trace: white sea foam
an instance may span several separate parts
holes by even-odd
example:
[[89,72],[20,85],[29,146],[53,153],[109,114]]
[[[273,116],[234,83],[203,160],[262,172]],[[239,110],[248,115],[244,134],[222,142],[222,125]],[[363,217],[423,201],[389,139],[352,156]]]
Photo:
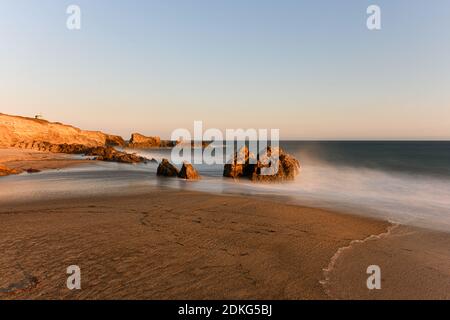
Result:
[[[257,184],[244,180],[238,182],[222,177],[222,165],[209,166],[203,165],[197,166],[203,177],[201,181],[190,183],[176,179],[157,179],[155,175],[156,168],[154,164],[133,166],[111,163],[100,163],[96,166],[74,169],[68,169],[57,172],[46,172],[36,175],[26,175],[2,178],[0,182],[0,202],[4,199],[22,198],[27,199],[77,194],[77,195],[116,191],[121,192],[148,185],[160,185],[176,188],[184,188],[215,193],[228,193],[254,195],[269,195],[282,197],[291,203],[326,208],[386,219],[398,223],[425,227],[450,232],[450,179],[433,176],[338,165],[332,165],[328,162],[323,162],[317,159],[303,157],[302,162],[302,172],[294,182],[281,184]],[[170,150],[155,149],[138,151],[143,155],[159,160],[170,155]]]

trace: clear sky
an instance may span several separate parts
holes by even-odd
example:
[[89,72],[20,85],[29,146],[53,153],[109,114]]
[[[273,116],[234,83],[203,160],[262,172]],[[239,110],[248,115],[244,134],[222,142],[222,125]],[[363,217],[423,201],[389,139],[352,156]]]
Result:
[[[450,139],[450,0],[326,0],[139,0],[27,0],[0,0],[0,112],[31,116],[40,112],[49,120],[65,122],[87,129],[98,129],[123,135],[126,139],[132,131],[169,137],[174,128],[192,128],[194,120],[202,120],[207,128],[279,128],[283,139]],[[381,6],[382,30],[370,32],[366,26],[366,9],[371,3]],[[74,3],[82,7],[81,30],[71,31],[66,28],[66,7]]]

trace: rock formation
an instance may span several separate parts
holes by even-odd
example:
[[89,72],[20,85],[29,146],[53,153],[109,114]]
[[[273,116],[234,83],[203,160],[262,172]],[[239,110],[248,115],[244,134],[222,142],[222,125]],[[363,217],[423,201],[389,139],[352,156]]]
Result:
[[192,164],[186,162],[184,163],[183,163],[182,167],[178,175],[179,178],[182,178],[188,180],[196,180],[200,179],[200,176],[198,172],[192,165]]
[[162,140],[157,136],[153,136],[149,137],[138,133],[133,133],[127,145],[128,148],[133,148],[137,149],[142,148],[149,148],[168,147],[172,147],[176,145],[176,142],[175,142],[168,140]]
[[[146,137],[137,133],[133,134],[128,145],[121,136],[107,134],[99,131],[87,131],[68,125],[55,122],[51,122],[38,118],[30,118],[17,116],[13,116],[0,113],[0,148],[11,147],[36,150],[46,152],[74,154],[81,154],[94,157],[98,160],[128,163],[146,162],[148,159],[132,154],[114,149],[113,146],[126,147],[126,146],[148,148],[146,147],[175,146],[174,142],[162,140],[158,137]],[[6,174],[6,169],[2,171]]]
[[235,153],[233,160],[231,162],[224,165],[224,170],[223,175],[226,177],[238,178],[241,177],[249,177],[252,175],[256,165],[256,159],[254,154],[250,153],[247,147],[242,147],[239,151]]
[[[300,162],[292,156],[286,153],[280,148],[275,148],[267,147],[266,153],[255,158],[253,154],[249,152],[248,147],[244,147],[238,152],[236,152],[231,162],[226,164],[225,163],[223,175],[227,177],[237,178],[244,177],[248,178],[253,181],[268,182],[277,182],[293,180],[300,171]],[[271,156],[278,157],[278,161],[274,163],[270,163]],[[261,173],[264,168],[267,172],[264,174]]]
[[147,162],[148,159],[142,157],[135,154],[131,154],[124,152],[118,151],[111,147],[95,147],[87,150],[85,153],[86,156],[95,156],[96,160],[107,161],[111,161],[125,163],[134,163]]
[[107,161],[111,161],[125,163],[135,163],[146,162],[150,160],[137,155],[119,151],[110,146],[103,146],[91,147],[80,144],[53,144],[46,142],[39,142],[36,141],[28,143],[21,142],[13,145],[13,147],[41,151],[57,153],[78,154],[82,154],[86,156],[93,156],[96,160]]
[[87,156],[95,156],[97,160],[122,162],[123,163],[129,163],[146,162],[148,159],[141,157],[137,155],[115,150],[112,146],[125,146],[126,144],[122,137],[103,133],[99,131],[84,131],[72,126],[59,123],[53,123],[45,120],[0,114],[0,147],[12,147],[26,149],[31,149],[46,152],[74,154],[83,154]]
[[5,166],[1,165],[0,166],[0,176],[6,176],[12,174],[19,174],[20,172],[20,171],[13,169],[11,169]]
[[160,176],[173,177],[177,177],[179,173],[178,169],[174,166],[166,159],[162,159],[162,160],[157,169],[157,175]]
[[125,141],[121,136],[106,134],[106,140],[105,144],[108,146],[115,146],[124,147],[126,146],[126,142]]
[[128,143],[127,147],[132,148],[146,148],[159,147],[161,142],[160,138],[158,137],[149,137],[142,135],[138,133],[133,133]]
[[[273,182],[285,181],[294,180],[300,171],[300,165],[299,161],[292,156],[286,153],[280,148],[275,148],[267,147],[267,153],[258,159],[256,167],[255,167],[251,177],[250,177],[252,181]],[[278,162],[273,165],[270,164],[270,157],[272,156],[278,157]],[[273,174],[261,174],[261,169],[266,168],[270,172]],[[276,170],[276,165],[278,165],[278,170]]]

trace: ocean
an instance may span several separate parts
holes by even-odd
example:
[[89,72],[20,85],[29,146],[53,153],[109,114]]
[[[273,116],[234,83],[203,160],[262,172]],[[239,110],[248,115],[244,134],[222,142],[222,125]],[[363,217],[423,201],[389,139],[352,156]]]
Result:
[[[271,197],[279,201],[387,219],[393,222],[407,224],[450,232],[450,142],[402,141],[282,141],[279,146],[300,160],[301,172],[295,181],[281,184],[259,184],[244,180],[238,182],[222,177],[223,165],[195,165],[202,176],[201,180],[196,182],[165,178],[156,178],[156,164],[130,165],[100,162],[95,166],[87,166],[47,172],[31,175],[10,176],[0,179],[0,203],[7,201],[25,201],[35,199],[103,193],[125,193],[152,185],[227,194],[238,194]],[[170,157],[171,149],[135,150],[141,155],[159,160]]]

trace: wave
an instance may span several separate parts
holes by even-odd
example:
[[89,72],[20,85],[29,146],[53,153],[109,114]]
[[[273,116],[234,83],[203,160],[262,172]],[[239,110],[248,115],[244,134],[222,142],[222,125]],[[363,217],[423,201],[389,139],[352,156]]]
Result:
[[[223,166],[219,165],[210,166],[202,165],[197,166],[201,174],[206,177],[206,181],[190,186],[201,191],[270,195],[287,197],[291,203],[324,208],[387,219],[399,223],[450,231],[450,179],[445,176],[436,176],[432,167],[427,175],[423,170],[416,173],[412,170],[392,170],[392,167],[382,166],[354,166],[355,161],[337,161],[335,165],[328,157],[323,157],[317,146],[312,153],[310,148],[305,150],[296,146],[291,152],[297,157],[301,159],[302,168],[301,173],[294,182],[282,184],[256,184],[242,180],[238,183],[221,178]],[[170,158],[170,151],[144,151],[143,155],[150,156],[159,159],[166,157]],[[404,162],[404,152],[398,152],[403,155],[396,158],[396,163]],[[369,163],[369,159],[363,158],[360,162]],[[411,163],[404,166],[411,169]],[[391,165],[395,160],[390,160]]]
[[387,237],[391,235],[393,230],[401,225],[391,222],[386,231],[380,234],[369,235],[369,236],[363,239],[359,239],[353,240],[346,246],[339,248],[336,252],[332,257],[327,267],[323,268],[324,279],[320,280],[319,282],[324,289],[326,294],[331,297],[330,291],[328,287],[331,273],[334,269],[337,262],[341,256],[345,251],[351,250],[354,246],[358,244],[362,244],[366,242],[381,239]]
[[[192,183],[178,179],[156,179],[156,165],[152,164],[131,166],[113,163],[99,163],[95,166],[68,169],[55,172],[49,171],[34,175],[25,175],[3,178],[0,182],[0,202],[6,199],[37,199],[73,195],[94,194],[104,192],[130,192],[149,185],[154,185],[216,193],[223,193],[271,196],[289,203],[321,208],[374,217],[399,223],[435,229],[450,232],[450,177],[431,174],[417,173],[410,170],[394,170],[384,167],[355,166],[353,161],[330,161],[329,157],[322,157],[316,146],[315,152],[295,144],[295,148],[289,145],[285,148],[301,160],[302,168],[301,173],[294,182],[281,184],[259,184],[244,180],[236,182],[231,179],[222,177],[223,165],[195,165],[203,177],[200,181]],[[170,149],[137,150],[141,155],[159,160],[163,158],[170,158]],[[405,161],[400,155],[395,161],[399,163]],[[362,164],[370,161],[363,157]]]

